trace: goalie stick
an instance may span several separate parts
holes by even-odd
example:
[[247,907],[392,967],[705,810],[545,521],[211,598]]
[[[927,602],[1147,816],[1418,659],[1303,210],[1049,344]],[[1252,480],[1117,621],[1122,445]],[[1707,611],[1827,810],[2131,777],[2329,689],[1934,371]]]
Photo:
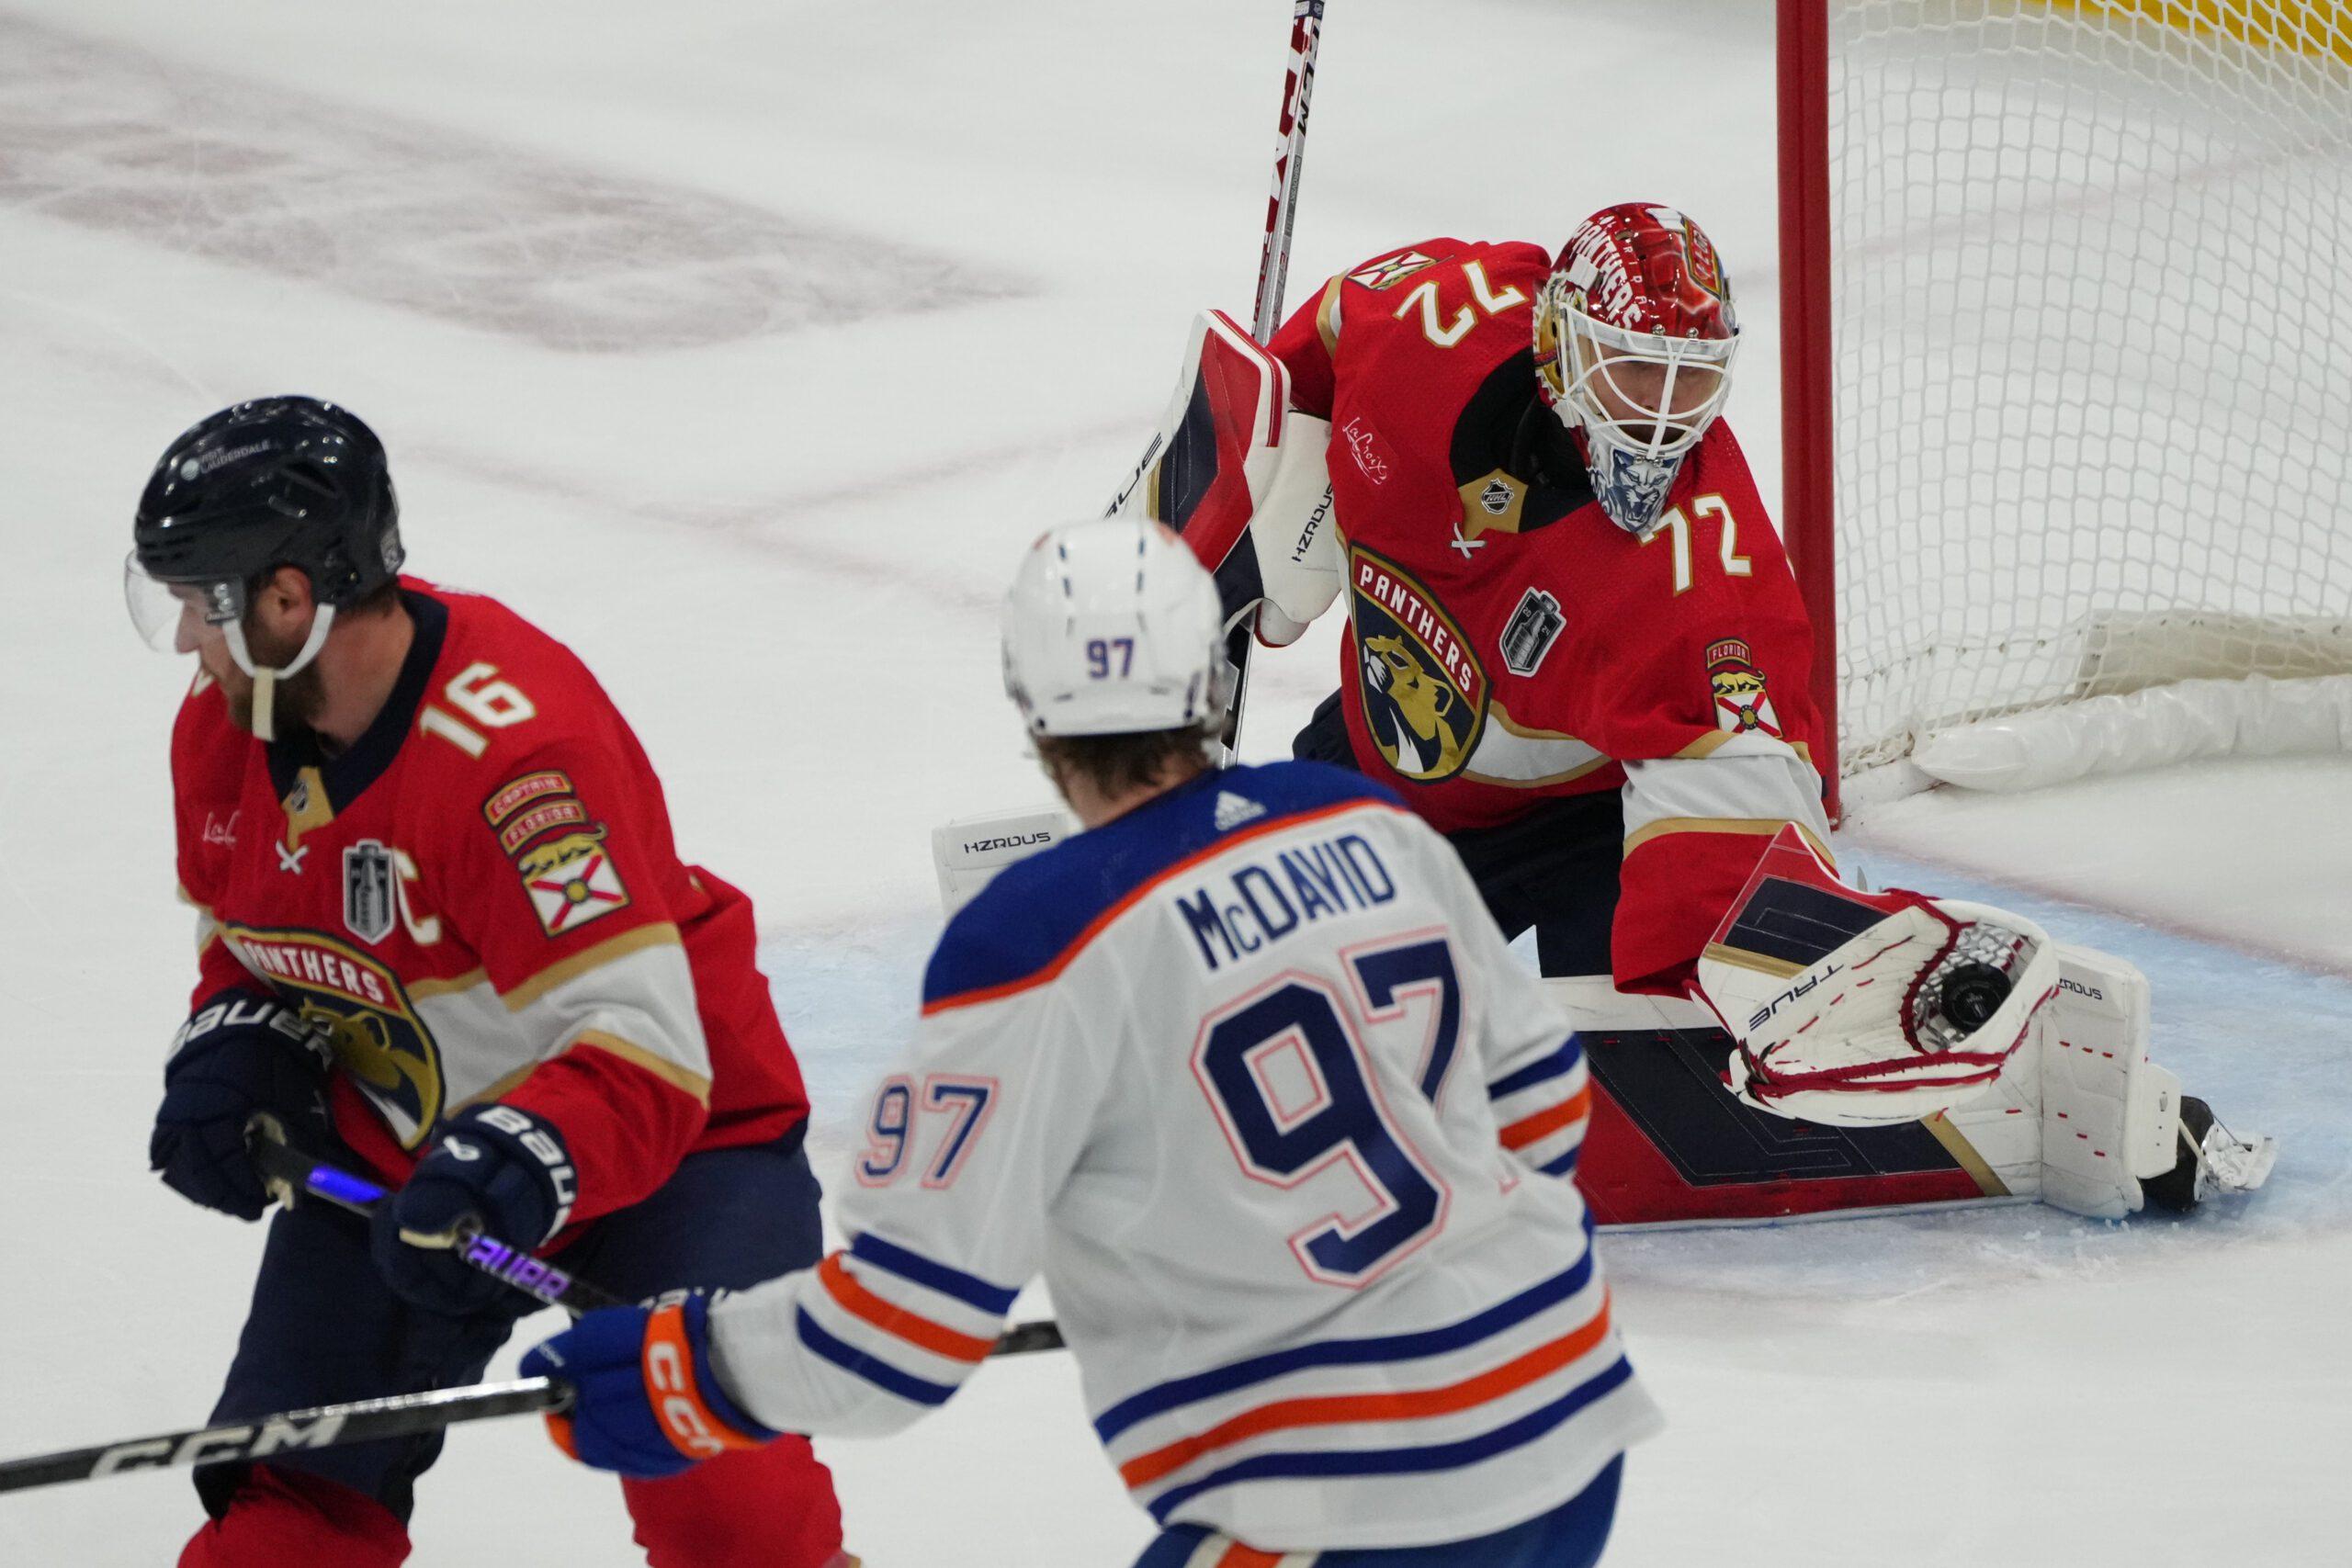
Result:
[[[1280,324],[1307,121],[1326,0],[1295,0],[1276,153],[1250,330],[1256,344],[1262,345]],[[945,911],[952,914],[1006,863],[1049,846],[1075,831],[1075,820],[1057,804],[957,818],[933,829],[933,857]],[[1182,487],[1165,426],[1157,430],[1103,513],[1108,517],[1126,511],[1147,483],[1162,491]],[[1226,652],[1235,673],[1234,694],[1220,736],[1220,762],[1228,765],[1236,761],[1253,632],[1247,605],[1228,628]],[[1180,509],[1160,504],[1152,514],[1173,519],[1181,535],[1192,518],[1173,516]],[[1220,588],[1230,601],[1236,592],[1220,577]],[[1204,558],[1204,564],[1216,573],[1219,563]]]
[[[1295,0],[1274,164],[1253,309],[1251,336],[1261,345],[1280,325],[1307,121],[1326,0]],[[1061,807],[1052,806],[957,819],[933,829],[933,855],[948,915],[1007,863],[1049,846],[1075,829]],[[1223,763],[1236,761],[1253,631],[1246,613],[1227,632],[1227,652],[1235,671],[1234,693],[1220,739]],[[1125,510],[1162,457],[1166,432],[1158,430],[1103,513],[1114,516]],[[1050,1342],[1018,1348],[1051,1348],[1061,1343],[1057,1324],[1045,1320],[1015,1326],[1000,1344],[1000,1354],[1019,1336],[1052,1337]]]
[[[1295,0],[1273,172],[1251,319],[1251,336],[1262,345],[1280,325],[1307,121],[1326,0]],[[1253,638],[1248,615],[1227,633],[1227,656],[1235,670],[1234,694],[1221,738],[1225,760],[1236,759],[1238,733],[1248,684],[1249,659]],[[1123,512],[1162,455],[1165,432],[1157,432],[1104,513],[1107,517]]]

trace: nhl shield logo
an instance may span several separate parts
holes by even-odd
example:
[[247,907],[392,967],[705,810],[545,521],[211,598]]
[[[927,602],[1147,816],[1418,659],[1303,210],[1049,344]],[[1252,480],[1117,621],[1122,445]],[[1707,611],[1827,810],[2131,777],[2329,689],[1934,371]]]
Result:
[[344,919],[348,930],[365,942],[374,944],[390,932],[395,919],[395,870],[391,852],[383,843],[368,839],[346,848],[344,852]]
[[1429,592],[1388,560],[1359,547],[1350,553],[1351,614],[1356,645],[1359,701],[1372,738],[1390,767],[1404,778],[1428,784],[1453,777],[1466,767],[1484,726],[1490,694],[1488,680],[1465,638]]

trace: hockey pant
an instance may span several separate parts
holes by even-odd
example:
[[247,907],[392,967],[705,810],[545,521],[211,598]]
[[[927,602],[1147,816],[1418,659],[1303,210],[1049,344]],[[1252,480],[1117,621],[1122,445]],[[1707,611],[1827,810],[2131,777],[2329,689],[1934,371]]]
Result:
[[1136,1562],[1134,1568],[1590,1568],[1599,1561],[1611,1528],[1624,1462],[1621,1455],[1569,1502],[1522,1524],[1476,1539],[1413,1548],[1283,1552],[1256,1549],[1200,1526],[1178,1526],[1160,1534]]
[[[372,1262],[364,1220],[314,1201],[278,1213],[272,1223],[248,1317],[213,1422],[238,1422],[274,1411],[472,1383],[533,1303],[520,1295],[485,1314],[458,1319],[408,1306],[385,1287]],[[817,1262],[821,1254],[817,1187],[796,1131],[774,1144],[689,1155],[664,1186],[639,1204],[596,1221],[558,1258],[564,1268],[632,1300],[686,1286],[743,1287]],[[183,1568],[298,1562],[307,1568],[386,1568],[405,1559],[415,1482],[441,1453],[442,1434],[291,1453],[265,1464],[199,1467],[195,1483],[211,1517],[179,1559]],[[622,1482],[638,1541],[655,1568],[817,1568],[839,1552],[842,1525],[829,1474],[803,1438],[788,1437],[763,1448],[731,1453],[666,1480]]]

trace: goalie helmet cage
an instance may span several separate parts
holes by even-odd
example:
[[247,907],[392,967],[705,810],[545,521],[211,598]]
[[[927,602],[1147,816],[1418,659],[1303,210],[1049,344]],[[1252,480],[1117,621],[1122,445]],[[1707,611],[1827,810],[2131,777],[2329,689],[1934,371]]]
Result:
[[1779,0],[1784,534],[1815,628],[1815,691],[1838,749],[1832,785],[1908,760],[1922,739],[1961,727],[2187,680],[2342,675],[2352,660],[2352,316],[2339,268],[2352,251],[2352,0]]

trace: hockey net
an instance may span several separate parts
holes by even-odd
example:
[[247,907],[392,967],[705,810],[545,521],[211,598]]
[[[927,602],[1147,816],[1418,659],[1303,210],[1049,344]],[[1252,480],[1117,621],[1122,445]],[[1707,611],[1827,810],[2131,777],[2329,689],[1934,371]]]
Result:
[[[1835,519],[1826,553],[1791,504],[1792,548],[1834,556],[1837,697],[1844,774],[1945,757],[2097,750],[2098,727],[2140,742],[2135,761],[2165,760],[2132,714],[2081,705],[2165,686],[2171,712],[2187,697],[2204,750],[2278,748],[2233,694],[2352,671],[2352,314],[2341,272],[2352,253],[2352,0],[1820,0],[1826,13],[1828,304],[1790,332],[1828,334]],[[1970,745],[1967,731],[1990,720],[2022,722],[2032,744]],[[2302,691],[2292,747],[2328,731]],[[2335,735],[2352,737],[2352,677],[2334,697]]]

